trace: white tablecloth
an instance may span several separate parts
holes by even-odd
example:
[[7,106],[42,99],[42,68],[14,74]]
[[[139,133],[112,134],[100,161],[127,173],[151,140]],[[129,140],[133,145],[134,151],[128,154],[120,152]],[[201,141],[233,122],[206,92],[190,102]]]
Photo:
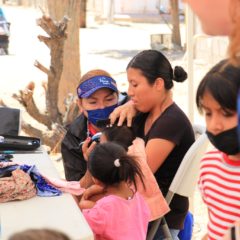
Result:
[[[92,240],[94,239],[92,231],[84,218],[73,197],[69,194],[64,193],[63,195],[55,197],[35,197],[28,200],[8,202],[6,203],[0,203],[1,240],[7,240],[10,235],[19,231],[31,228],[50,228],[64,232],[72,239],[81,240]],[[45,151],[43,153],[25,154],[14,154],[14,161],[30,165],[35,164],[41,173],[49,177],[59,177],[54,165]]]

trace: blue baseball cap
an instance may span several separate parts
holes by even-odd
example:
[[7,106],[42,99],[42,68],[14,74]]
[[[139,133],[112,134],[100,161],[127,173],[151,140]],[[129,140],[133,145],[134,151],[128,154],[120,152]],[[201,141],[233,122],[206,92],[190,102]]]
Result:
[[86,98],[90,97],[93,93],[102,88],[107,88],[113,90],[114,92],[118,92],[116,81],[110,77],[106,76],[95,76],[91,78],[79,84],[79,85],[77,88],[77,93],[79,98]]

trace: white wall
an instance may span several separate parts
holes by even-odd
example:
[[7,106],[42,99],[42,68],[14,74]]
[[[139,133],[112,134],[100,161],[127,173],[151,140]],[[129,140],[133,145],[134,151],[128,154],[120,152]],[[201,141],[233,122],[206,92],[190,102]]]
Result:
[[[169,8],[169,0],[113,0],[114,2],[114,14],[159,14],[159,13],[158,9],[162,6],[163,10],[168,10]],[[100,13],[101,12],[104,16],[108,12],[108,8],[110,4],[109,4],[111,0],[88,0],[88,10]],[[179,7],[184,10],[184,5],[181,0],[179,0]]]
[[[156,8],[158,0],[115,0],[115,13],[118,14],[126,14],[124,13],[133,14],[157,14],[158,12],[157,8]],[[107,1],[109,0],[104,0]]]

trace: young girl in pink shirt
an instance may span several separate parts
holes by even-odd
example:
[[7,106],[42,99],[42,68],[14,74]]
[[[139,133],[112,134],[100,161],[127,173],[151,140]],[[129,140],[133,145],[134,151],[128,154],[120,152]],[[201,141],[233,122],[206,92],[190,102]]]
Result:
[[[143,183],[143,176],[138,163],[132,156],[128,155],[125,149],[118,144],[111,142],[105,142],[107,143],[98,144],[89,155],[89,158],[87,163],[89,171],[93,177],[94,183],[104,190],[103,193],[103,197],[96,202],[82,198],[80,204],[83,213],[94,233],[96,240],[108,239],[121,240],[145,240],[146,238],[148,224],[150,217],[150,211],[142,196],[137,191],[137,187],[135,177],[138,176]],[[133,188],[129,186],[135,186]]]
[[[137,138],[132,128],[128,127],[124,124],[125,125],[119,126],[115,125],[111,126],[108,125],[103,127],[100,138],[100,143],[109,142],[114,142],[122,146],[126,150],[128,154],[135,157],[135,159],[138,163],[143,174],[144,186],[142,183],[140,178],[136,176],[136,183],[138,191],[144,198],[150,210],[150,221],[155,220],[165,215],[170,209],[164,197],[163,196],[155,178],[151,170],[148,165],[145,150],[145,146],[144,142],[141,138]],[[86,198],[86,196],[93,201],[99,200],[102,196],[102,192],[98,192],[99,188],[97,185],[93,185],[93,182],[88,170],[81,182],[85,184],[80,186],[87,188],[82,198]]]

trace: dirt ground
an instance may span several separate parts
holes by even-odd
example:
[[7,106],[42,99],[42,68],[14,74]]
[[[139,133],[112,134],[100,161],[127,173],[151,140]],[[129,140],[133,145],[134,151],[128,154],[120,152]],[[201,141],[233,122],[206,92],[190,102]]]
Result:
[[[47,67],[49,63],[49,56],[48,49],[41,43],[37,39],[37,35],[42,33],[41,29],[36,26],[36,18],[41,16],[40,11],[20,7],[6,6],[3,9],[8,20],[11,24],[11,32],[9,52],[9,56],[3,55],[0,56],[0,70],[1,98],[6,102],[8,106],[20,108],[23,110],[23,114],[25,118],[29,117],[22,107],[10,96],[26,86],[28,82],[34,81],[36,85],[36,91],[34,96],[40,109],[44,110],[44,92],[41,86],[42,81],[46,80],[46,76],[32,65],[36,59]],[[123,23],[100,25],[90,21],[88,28],[82,29],[80,34],[81,50],[81,67],[82,73],[95,68],[103,68],[110,72],[116,79],[121,90],[127,90],[127,85],[125,69],[129,60],[138,52],[145,49],[149,49],[151,46],[150,35],[159,31],[169,31],[164,24],[134,24],[129,22]],[[191,208],[194,215],[194,232],[193,239],[200,239],[206,233],[207,213],[205,207],[201,202],[201,198],[197,189],[191,203]],[[182,108],[187,114],[188,110],[188,83],[187,82],[180,84],[176,84],[173,93],[174,99]],[[181,65],[186,68],[186,63],[183,52],[177,51],[167,51],[166,54],[172,62],[173,65]],[[194,64],[194,85],[195,89],[203,74],[209,69],[209,64]],[[51,156],[57,168],[61,177],[63,177],[63,169],[60,155]],[[204,122],[195,109],[194,121],[203,125]]]

